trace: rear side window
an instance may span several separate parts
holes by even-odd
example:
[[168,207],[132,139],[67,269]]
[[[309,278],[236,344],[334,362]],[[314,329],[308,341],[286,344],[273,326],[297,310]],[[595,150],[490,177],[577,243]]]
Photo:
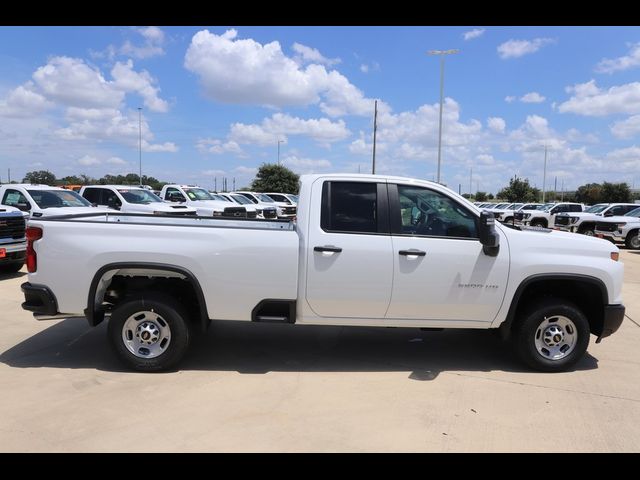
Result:
[[84,192],[83,193],[83,197],[91,203],[100,204],[100,189],[92,188],[85,188]]
[[323,186],[322,197],[321,226],[323,230],[328,231],[351,233],[378,233],[377,204],[377,184],[361,182],[325,182]]
[[569,211],[572,212],[582,212],[582,206],[580,205],[569,205]]

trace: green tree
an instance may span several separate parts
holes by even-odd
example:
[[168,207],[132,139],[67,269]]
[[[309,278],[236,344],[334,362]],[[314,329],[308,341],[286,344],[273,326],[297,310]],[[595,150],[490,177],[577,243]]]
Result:
[[528,179],[521,180],[515,177],[510,180],[509,185],[500,190],[497,194],[497,198],[507,199],[510,202],[532,202],[536,201],[540,194],[539,189],[530,186]]
[[54,174],[46,170],[42,170],[38,171],[34,171],[28,172],[25,176],[22,181],[24,183],[39,184],[54,185],[56,181],[56,178]]
[[631,192],[628,184],[624,183],[614,183],[604,182],[602,185],[602,192],[601,201],[604,203],[631,202],[632,198]]
[[258,170],[256,177],[251,184],[251,188],[256,191],[263,192],[286,193],[297,194],[299,187],[299,176],[289,169],[281,165],[273,164],[262,164]]
[[576,191],[575,196],[577,202],[589,204],[594,204],[602,202],[602,185],[595,183],[589,183],[579,187]]
[[59,178],[59,183],[63,185],[73,185],[82,184],[81,178],[75,175],[69,175],[71,176],[66,176],[60,179]]
[[493,194],[492,193],[488,193],[486,199],[489,200],[493,200],[495,198]]
[[481,202],[482,202],[486,201],[488,197],[486,192],[484,192],[478,191],[477,193],[476,191],[475,197],[476,201]]

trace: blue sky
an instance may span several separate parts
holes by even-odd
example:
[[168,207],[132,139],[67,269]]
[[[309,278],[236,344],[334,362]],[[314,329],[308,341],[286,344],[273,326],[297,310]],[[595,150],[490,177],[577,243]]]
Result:
[[430,49],[459,49],[459,53],[446,57],[442,168],[442,182],[468,193],[471,167],[473,171],[472,190],[497,192],[515,173],[541,188],[545,144],[548,148],[547,189],[556,181],[571,190],[586,182],[621,181],[640,187],[640,27],[222,27],[0,27],[0,178],[6,182],[9,167],[15,180],[34,169],[49,169],[59,177],[82,173],[96,177],[138,171],[138,107],[142,107],[143,173],[167,181],[197,183],[211,189],[214,177],[236,178],[237,187],[248,185],[260,163],[277,161],[277,140],[282,140],[280,160],[298,173],[371,171],[373,100],[378,99],[377,172],[432,179],[436,176],[439,96],[439,58],[425,54]]

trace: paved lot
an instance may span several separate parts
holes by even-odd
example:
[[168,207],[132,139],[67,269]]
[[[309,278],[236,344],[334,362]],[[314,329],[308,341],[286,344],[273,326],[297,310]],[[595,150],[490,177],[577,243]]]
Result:
[[628,317],[618,333],[596,346],[592,337],[588,354],[573,373],[541,374],[524,370],[499,340],[487,331],[422,332],[417,330],[216,323],[193,349],[178,373],[142,374],[123,371],[106,344],[105,324],[91,330],[83,319],[39,323],[19,307],[22,300],[18,285],[27,279],[24,273],[0,279],[0,451],[341,451],[515,451],[640,452],[640,252],[621,251],[621,259],[626,265],[624,294]]

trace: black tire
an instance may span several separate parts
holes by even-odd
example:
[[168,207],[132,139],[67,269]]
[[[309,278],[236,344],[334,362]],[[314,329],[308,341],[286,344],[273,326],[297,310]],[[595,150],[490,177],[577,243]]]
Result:
[[625,242],[626,247],[630,249],[640,249],[640,230],[636,230],[636,231],[629,232],[626,237]]
[[[176,365],[183,357],[187,351],[191,338],[191,334],[188,316],[185,309],[174,299],[165,295],[155,294],[149,294],[126,300],[115,308],[108,323],[108,335],[110,343],[120,361],[130,368],[139,371],[150,372],[166,370]],[[159,316],[170,329],[170,340],[165,351],[153,358],[145,358],[135,355],[128,349],[123,336],[123,328],[127,320],[137,312],[144,312],[149,311]]]
[[546,228],[547,226],[546,222],[545,221],[540,219],[536,219],[536,220],[531,221],[530,225],[534,227],[542,227]]
[[595,236],[595,232],[594,231],[595,227],[593,224],[589,224],[580,228],[579,233],[582,234],[589,236]]
[[[533,301],[530,305],[516,321],[513,328],[512,343],[518,357],[530,367],[538,371],[551,372],[567,371],[582,358],[588,347],[590,336],[590,328],[588,320],[580,309],[572,303],[563,299],[547,297]],[[571,321],[575,327],[575,335],[577,335],[573,348],[566,356],[558,359],[551,359],[544,356],[538,350],[536,346],[536,337],[538,333],[538,328],[541,324],[554,316],[563,316]]]
[[24,262],[19,262],[21,263],[11,263],[3,265],[0,265],[0,273],[5,274],[11,274],[19,272],[22,268],[24,264]]

